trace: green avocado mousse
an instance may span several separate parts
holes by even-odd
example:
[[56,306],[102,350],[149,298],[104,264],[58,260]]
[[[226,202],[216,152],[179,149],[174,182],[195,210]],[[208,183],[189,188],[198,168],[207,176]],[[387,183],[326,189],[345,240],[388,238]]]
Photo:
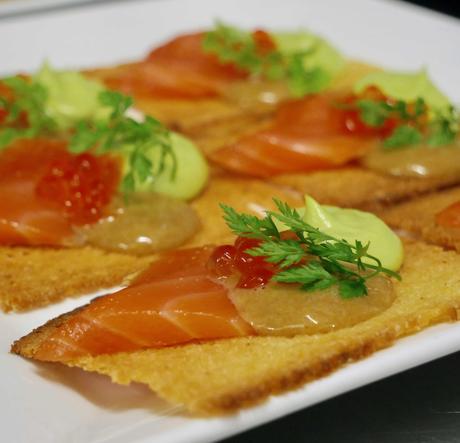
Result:
[[402,264],[404,259],[404,253],[402,243],[399,237],[379,218],[375,215],[371,213],[358,210],[325,205],[321,205],[309,196],[305,196],[305,207],[299,212],[303,213],[303,220],[323,232],[351,243],[358,241],[365,245],[369,244],[367,251],[372,256],[378,257],[383,266],[393,271],[398,271]]
[[107,119],[109,117],[110,109],[102,105],[98,97],[105,89],[100,83],[86,78],[78,72],[74,71],[58,71],[52,68],[49,63],[45,63],[33,77],[33,81],[37,84],[43,87],[46,91],[46,99],[44,105],[44,110],[47,115],[56,122],[59,129],[65,130],[71,128],[80,121],[94,121]]

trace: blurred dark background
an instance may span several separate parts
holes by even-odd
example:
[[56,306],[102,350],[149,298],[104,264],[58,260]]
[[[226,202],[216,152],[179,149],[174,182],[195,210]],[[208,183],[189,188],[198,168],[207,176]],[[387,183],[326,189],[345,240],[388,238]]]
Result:
[[[413,3],[422,6],[448,14],[458,17],[460,17],[460,0],[439,0],[435,1],[431,0],[404,0],[408,3]],[[460,435],[459,440],[460,442]]]

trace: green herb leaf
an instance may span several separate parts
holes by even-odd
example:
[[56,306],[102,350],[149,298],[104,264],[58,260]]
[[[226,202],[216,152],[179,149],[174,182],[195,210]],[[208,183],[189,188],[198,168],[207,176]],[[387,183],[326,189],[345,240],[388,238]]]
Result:
[[270,217],[267,217],[260,219],[252,215],[246,214],[239,214],[232,208],[226,205],[222,204],[220,205],[224,212],[224,219],[229,227],[235,234],[249,238],[268,240],[273,236],[275,237],[279,236],[278,230]]
[[315,93],[321,91],[330,83],[331,77],[322,69],[317,67],[310,69],[305,68],[304,61],[305,53],[297,53],[286,57],[286,76],[291,93],[296,97],[301,97],[305,95]]
[[459,118],[458,111],[452,106],[444,113],[438,113],[430,124],[428,140],[428,145],[435,147],[449,144],[454,142],[459,132]]
[[[166,158],[170,158],[173,166],[170,180],[174,179],[177,166],[177,160],[172,150],[169,131],[158,121],[151,117],[146,117],[143,122],[139,122],[125,115],[126,111],[132,104],[132,99],[116,92],[110,91],[103,91],[100,95],[101,104],[113,108],[110,117],[107,121],[93,122],[83,122],[77,125],[75,132],[70,141],[69,149],[76,154],[90,150],[96,153],[118,152],[128,157],[128,168],[122,182],[121,189],[125,192],[134,191],[138,185],[153,179],[165,169]],[[160,149],[159,163],[155,166],[148,155],[150,151]]]
[[378,127],[382,126],[391,113],[391,107],[385,102],[377,101],[366,99],[362,99],[355,102],[360,112],[360,119],[367,125],[373,127]]
[[342,298],[346,299],[360,297],[368,294],[364,279],[360,279],[358,280],[343,280],[339,282],[339,288]]
[[204,51],[216,54],[222,63],[231,63],[246,71],[256,74],[262,73],[263,57],[258,53],[256,44],[250,33],[227,25],[221,22],[217,22],[214,30],[206,33],[202,43]]
[[52,134],[56,129],[56,123],[49,117],[43,111],[47,96],[46,90],[40,85],[32,82],[20,76],[4,78],[2,81],[7,87],[11,89],[14,99],[10,101],[3,97],[0,99],[0,108],[4,109],[7,114],[5,119],[0,126],[0,149],[5,147],[17,139],[22,138],[31,138],[39,135],[45,135]]
[[413,145],[420,143],[423,139],[423,135],[418,129],[408,125],[403,125],[396,127],[392,134],[384,140],[383,144],[385,148],[391,149],[403,147]]
[[303,290],[310,291],[327,288],[338,282],[337,278],[332,275],[324,268],[320,262],[316,261],[312,261],[306,265],[291,268],[291,269],[284,270],[276,274],[273,279],[278,282],[289,283],[300,283]]
[[299,242],[287,239],[282,242],[278,242],[267,240],[261,243],[260,246],[244,251],[250,255],[267,257],[267,262],[276,263],[282,268],[289,267],[300,262],[305,256],[305,250]]

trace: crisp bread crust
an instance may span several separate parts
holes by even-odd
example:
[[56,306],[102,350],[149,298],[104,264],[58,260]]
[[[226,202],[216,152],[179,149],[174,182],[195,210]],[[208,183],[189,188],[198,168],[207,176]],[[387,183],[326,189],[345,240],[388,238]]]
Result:
[[460,229],[441,226],[436,223],[436,214],[452,204],[460,200],[460,187],[454,188],[430,194],[408,202],[397,205],[381,211],[378,214],[381,218],[394,228],[408,232],[428,242],[460,251]]
[[374,211],[388,207],[393,204],[408,200],[433,191],[449,187],[458,183],[460,178],[444,177],[422,178],[404,177],[396,177],[357,167],[349,167],[335,170],[321,171],[305,174],[295,174],[283,175],[276,177],[271,180],[274,184],[286,186],[303,194],[308,194],[323,203],[346,207],[351,207]]
[[145,268],[152,259],[151,257],[137,257],[124,254],[108,253],[101,250],[89,247],[74,249],[11,247],[0,247],[0,308],[5,311],[23,311],[46,305],[67,298],[126,283],[134,275]]
[[[230,413],[237,409],[265,401],[268,396],[296,388],[307,382],[328,374],[347,363],[363,358],[376,351],[392,344],[396,339],[416,332],[436,323],[457,320],[460,307],[460,282],[457,271],[460,264],[460,256],[437,247],[411,242],[406,244],[406,259],[401,273],[402,282],[395,282],[396,298],[392,306],[377,316],[351,327],[328,333],[309,336],[281,337],[250,337],[191,344],[166,348],[81,358],[69,361],[68,365],[107,375],[116,383],[127,384],[134,382],[145,383],[154,391],[172,404],[182,405],[189,411],[198,415],[210,415]],[[17,342],[12,350],[24,356],[33,356],[34,351],[60,321],[56,319]]]
[[290,206],[299,207],[304,205],[303,196],[295,191],[274,186],[261,180],[236,178],[228,175],[212,177],[208,187],[202,195],[191,203],[193,208],[201,218],[202,228],[185,246],[195,246],[207,244],[233,243],[235,237],[226,224],[223,218],[223,212],[219,204],[226,204],[241,212],[250,213],[254,215],[262,216],[265,210],[272,210],[276,209],[273,198],[287,202]]

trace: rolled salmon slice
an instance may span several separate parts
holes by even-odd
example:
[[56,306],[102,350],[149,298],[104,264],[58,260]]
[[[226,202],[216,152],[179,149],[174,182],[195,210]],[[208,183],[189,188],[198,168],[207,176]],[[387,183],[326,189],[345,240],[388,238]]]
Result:
[[[182,344],[193,341],[245,336],[254,334],[252,327],[241,318],[228,296],[227,289],[220,283],[212,279],[206,265],[214,247],[202,247],[165,253],[135,280],[130,286],[115,293],[97,298],[87,305],[75,311],[47,324],[34,333],[41,334],[38,344],[32,352],[27,355],[35,359],[45,361],[64,361],[81,356],[106,354]],[[22,338],[13,347],[13,351],[20,353]]]

